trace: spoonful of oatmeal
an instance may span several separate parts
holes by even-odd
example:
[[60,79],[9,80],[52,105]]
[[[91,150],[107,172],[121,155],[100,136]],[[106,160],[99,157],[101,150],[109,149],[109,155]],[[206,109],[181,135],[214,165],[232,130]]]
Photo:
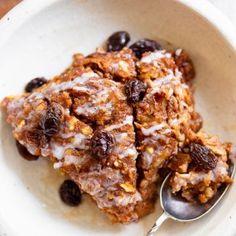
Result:
[[[217,206],[217,205],[223,197],[229,188],[230,184],[224,184],[219,188],[218,188],[217,192],[212,199],[210,199],[207,203],[203,204],[199,204],[198,202],[194,202],[188,201],[179,195],[173,194],[169,182],[172,174],[168,174],[162,184],[160,190],[160,203],[163,210],[162,214],[156,221],[152,227],[149,231],[146,236],[154,236],[154,234],[160,227],[163,222],[169,218],[181,222],[188,222],[193,221],[199,219],[209,213],[213,208]],[[231,178],[233,177],[235,170],[235,164],[231,161],[228,163],[229,167],[228,171]]]

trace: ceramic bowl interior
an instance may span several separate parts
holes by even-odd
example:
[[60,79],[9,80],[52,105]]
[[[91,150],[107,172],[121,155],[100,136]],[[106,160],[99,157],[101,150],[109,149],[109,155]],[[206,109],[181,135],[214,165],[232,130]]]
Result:
[[[131,35],[133,41],[142,38],[148,38],[155,39],[171,48],[183,48],[187,50],[194,62],[197,74],[195,82],[196,109],[204,116],[204,129],[220,136],[222,140],[230,140],[236,143],[236,124],[235,120],[236,110],[235,104],[236,100],[236,57],[235,52],[230,44],[220,32],[204,17],[177,1],[169,0],[138,0],[132,1],[118,0],[62,0],[54,1],[50,0],[32,13],[29,8],[20,10],[27,16],[26,20],[18,22],[13,13],[9,17],[9,24],[15,23],[15,28],[0,45],[0,99],[7,95],[20,94],[28,80],[38,76],[44,76],[49,78],[59,73],[69,65],[75,52],[81,52],[85,54],[93,52],[97,46],[101,46],[110,34],[118,30],[127,30]],[[0,132],[1,136],[0,151],[0,172],[1,180],[0,211],[0,227],[10,235],[24,236],[53,235],[61,236],[96,235],[144,235],[161,211],[158,202],[155,212],[136,223],[124,226],[111,224],[89,199],[85,197],[82,205],[77,208],[71,208],[62,204],[58,196],[58,187],[65,177],[57,173],[47,161],[41,160],[34,162],[27,162],[18,155],[10,128],[4,120],[6,116],[1,112]],[[162,236],[173,235],[189,235],[193,236],[206,235],[220,235],[219,232],[224,232],[224,235],[233,235],[236,231],[236,226],[231,223],[236,221],[236,186],[233,185],[222,204],[213,212],[199,221],[185,224],[172,221],[167,221],[160,230],[158,235]]]

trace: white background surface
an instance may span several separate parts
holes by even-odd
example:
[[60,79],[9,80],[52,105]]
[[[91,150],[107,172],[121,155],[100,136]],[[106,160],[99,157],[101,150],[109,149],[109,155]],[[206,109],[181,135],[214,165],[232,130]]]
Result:
[[229,18],[234,25],[236,29],[236,0],[207,0],[213,4],[222,12]]

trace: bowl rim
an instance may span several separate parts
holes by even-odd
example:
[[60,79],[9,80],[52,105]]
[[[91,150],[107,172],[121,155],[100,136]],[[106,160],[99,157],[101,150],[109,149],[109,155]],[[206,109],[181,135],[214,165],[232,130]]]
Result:
[[[23,24],[31,17],[39,12],[43,9],[48,7],[54,3],[61,1],[59,0],[42,0],[34,1],[24,0],[15,7],[4,16],[0,21],[0,48],[4,46],[5,43],[11,36],[19,26]],[[226,16],[217,9],[214,5],[209,2],[205,0],[192,1],[188,0],[172,0],[177,1],[185,6],[194,12],[198,14],[207,20],[232,47],[236,53],[236,30],[234,26]],[[3,223],[0,225],[0,234],[7,232],[11,235],[11,229],[7,228],[7,224],[5,224],[4,219],[0,217],[0,221]],[[1,228],[2,225],[6,225],[6,227]]]
[[[207,20],[227,41],[231,45],[236,53],[236,29],[232,22],[210,2],[205,0],[192,1],[186,0],[178,0],[179,4],[180,3],[185,6]],[[0,48],[1,48],[14,31],[16,29],[28,19],[39,12],[44,8],[48,7],[52,4],[61,0],[46,0],[30,1],[24,0],[17,5],[12,9],[4,16],[0,20],[0,30],[1,34],[0,43]],[[177,1],[177,0],[173,0],[173,1]]]

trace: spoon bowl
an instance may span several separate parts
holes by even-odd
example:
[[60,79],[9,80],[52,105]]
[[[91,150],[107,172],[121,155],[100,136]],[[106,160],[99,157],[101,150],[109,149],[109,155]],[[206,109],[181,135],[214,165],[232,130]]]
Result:
[[[163,213],[157,220],[151,229],[147,234],[147,236],[151,236],[158,230],[160,226],[166,219],[170,218],[176,221],[182,222],[186,222],[193,221],[199,219],[209,213],[220,201],[223,197],[227,191],[230,185],[225,184],[220,187],[214,197],[204,204],[200,204],[196,202],[189,202],[187,201],[179,195],[173,194],[169,185],[169,181],[171,174],[170,172],[166,177],[161,186],[160,191],[160,202],[161,206],[164,211]],[[233,177],[235,169],[234,163],[230,161],[229,164],[229,177]]]

